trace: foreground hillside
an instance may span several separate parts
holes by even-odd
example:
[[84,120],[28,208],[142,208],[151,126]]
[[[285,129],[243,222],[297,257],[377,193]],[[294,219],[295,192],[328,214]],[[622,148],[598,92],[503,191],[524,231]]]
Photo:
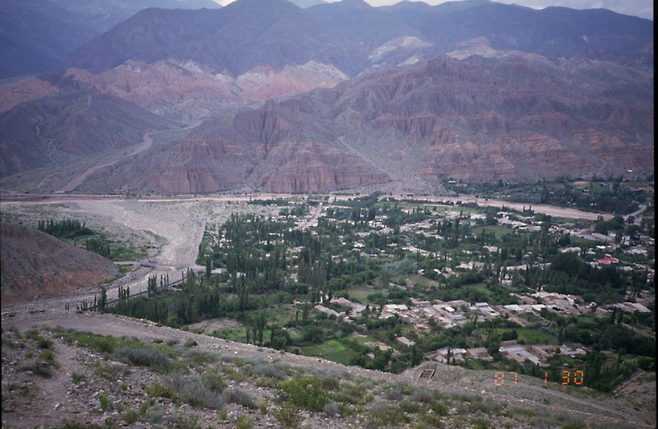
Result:
[[0,255],[2,287],[2,306],[75,291],[79,288],[110,281],[117,275],[118,269],[115,264],[97,254],[67,244],[45,233],[24,226],[1,223],[0,228]]
[[[585,391],[574,397],[555,386],[545,389],[533,387],[533,381],[523,377],[519,386],[495,386],[490,372],[475,372],[438,364],[436,375],[430,380],[418,378],[421,370],[400,376],[343,366],[320,359],[302,357],[122,319],[105,321],[102,331],[111,333],[111,337],[81,332],[77,329],[98,331],[101,326],[93,315],[68,316],[51,322],[79,328],[55,328],[28,330],[29,322],[10,319],[3,319],[3,421],[13,427],[33,427],[42,423],[54,427],[103,427],[107,426],[200,428],[205,427],[309,427],[316,428],[447,427],[518,428],[545,427],[610,428],[650,427],[619,411],[597,404],[602,398],[590,398]],[[124,333],[136,336],[118,338]]]

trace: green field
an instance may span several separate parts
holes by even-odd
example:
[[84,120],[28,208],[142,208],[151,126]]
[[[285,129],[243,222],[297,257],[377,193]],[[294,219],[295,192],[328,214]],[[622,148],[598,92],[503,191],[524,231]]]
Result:
[[479,234],[485,231],[488,233],[494,232],[497,238],[502,237],[513,232],[513,229],[503,226],[485,226],[483,227],[478,227],[473,230],[475,233]]
[[337,340],[333,339],[320,344],[301,348],[302,354],[308,356],[315,356],[320,357],[346,365],[349,365],[351,358],[357,354],[357,353]]
[[597,243],[594,241],[585,239],[580,237],[576,237],[572,236],[571,238],[570,236],[571,246],[579,246],[594,247]]
[[360,287],[356,288],[350,288],[348,291],[350,298],[354,298],[358,300],[363,303],[367,303],[367,296],[375,292],[376,291],[372,288],[366,287]]
[[[554,336],[534,329],[526,328],[515,328],[518,335],[518,340],[524,340],[528,344],[557,344],[557,338]],[[508,328],[499,328],[494,331],[502,335],[503,332],[511,331],[514,329]]]
[[[213,337],[226,339],[231,341],[242,342],[246,342],[246,329],[241,326],[240,327],[226,328],[218,330],[215,330],[212,334]],[[264,335],[265,338],[270,338],[268,337]]]
[[138,261],[148,256],[148,253],[145,249],[141,248],[138,249],[133,247],[123,247],[115,243],[111,243],[110,246],[111,246],[110,259],[114,261]]
[[474,284],[469,284],[461,286],[461,290],[467,293],[470,291],[474,291],[478,295],[483,295],[486,297],[483,301],[492,301],[493,298],[491,290],[483,283],[476,283]]
[[364,344],[373,342],[377,342],[380,341],[376,338],[372,336],[364,336],[361,335],[357,336],[349,337],[359,343]]

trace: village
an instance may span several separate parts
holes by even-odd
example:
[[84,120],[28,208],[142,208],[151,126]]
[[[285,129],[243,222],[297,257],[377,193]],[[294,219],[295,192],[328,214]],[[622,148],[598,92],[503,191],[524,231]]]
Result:
[[[560,365],[582,367],[601,352],[605,362],[627,352],[629,365],[647,365],[649,342],[655,346],[655,332],[652,321],[655,314],[655,244],[651,222],[641,216],[646,206],[635,216],[596,219],[558,218],[534,212],[531,206],[518,211],[505,207],[485,207],[458,201],[435,201],[397,200],[382,195],[337,201],[328,196],[287,201],[268,201],[271,216],[235,218],[231,224],[211,226],[198,261],[211,265],[211,273],[233,285],[240,279],[255,279],[253,290],[270,290],[267,285],[276,277],[277,291],[290,291],[290,311],[281,306],[275,314],[292,314],[295,322],[275,317],[288,339],[287,344],[299,353],[324,357],[342,363],[398,371],[415,361],[420,350],[423,359],[474,368],[553,368],[554,373]],[[237,329],[216,333],[231,340],[249,341]],[[230,262],[245,259],[242,269]],[[245,256],[228,257],[236,251]]]
[[[423,247],[423,240],[429,238],[439,242],[447,240],[436,227],[443,222],[454,222],[470,232],[486,223],[493,228],[504,228],[512,234],[540,233],[545,222],[530,212],[519,213],[503,210],[485,212],[468,207],[428,203],[400,209],[402,214],[409,216],[420,213],[427,214],[426,219],[416,222],[404,223],[397,228],[389,226],[390,216],[378,213],[361,226],[351,237],[337,236],[343,253],[331,257],[334,263],[349,261],[343,254],[351,252],[366,260],[398,260],[401,254],[413,257],[443,261],[441,268],[432,268],[433,278],[449,279],[467,273],[482,273],[489,261],[500,254],[502,248],[497,245],[470,246],[456,251],[441,250],[434,252]],[[564,317],[576,317],[589,314],[599,318],[609,318],[614,308],[627,313],[651,313],[650,307],[655,306],[655,295],[648,291],[627,301],[604,305],[593,301],[586,302],[581,295],[545,291],[541,288],[527,293],[509,293],[515,302],[506,304],[491,304],[485,300],[472,302],[462,299],[446,301],[410,298],[404,303],[392,303],[382,304],[377,318],[384,319],[395,317],[402,323],[412,327],[418,335],[429,333],[434,326],[446,329],[461,328],[468,322],[502,319],[521,328],[550,322],[541,316],[548,312]],[[566,244],[557,248],[559,253],[571,253],[587,258],[588,265],[594,268],[612,266],[622,271],[645,270],[648,282],[653,280],[654,270],[650,265],[620,260],[612,255],[618,254],[647,256],[647,248],[654,248],[654,239],[646,235],[617,234],[613,231],[603,234],[595,232],[593,222],[587,226],[568,220],[560,223],[552,222],[546,232],[561,237],[576,237],[582,239],[580,246]],[[548,357],[556,354],[572,357],[585,355],[592,346],[566,341],[561,344],[524,344],[523,340],[501,341],[499,351],[503,357],[522,364],[527,360],[538,366],[548,366]],[[353,300],[338,296],[331,299],[321,298],[313,309],[333,319],[351,322],[362,316],[372,317],[374,303]],[[350,207],[320,202],[303,216],[281,214],[275,219],[280,222],[293,221],[295,229],[303,230],[310,229],[316,238],[318,223],[337,224],[341,222],[332,215]],[[445,347],[425,352],[425,359],[460,364],[466,357],[491,362],[493,358],[485,347]],[[503,285],[511,286],[516,272],[521,273],[531,267],[548,270],[552,264],[539,258],[530,263],[530,254],[523,254],[512,263],[503,265],[498,281]],[[392,241],[374,247],[368,243],[370,236],[391,236],[397,232],[404,240]],[[404,350],[414,346],[416,342],[402,335],[395,339],[395,344]],[[384,285],[384,289],[407,289],[414,286],[400,282]],[[289,281],[299,282],[298,264],[290,267]],[[297,246],[286,249],[292,260],[296,260],[303,247]],[[271,244],[285,244],[281,233],[271,233]],[[424,277],[426,268],[419,268],[415,274]],[[220,247],[229,245],[223,236],[218,243]],[[359,221],[341,220],[356,227]],[[380,342],[380,348],[389,348]]]

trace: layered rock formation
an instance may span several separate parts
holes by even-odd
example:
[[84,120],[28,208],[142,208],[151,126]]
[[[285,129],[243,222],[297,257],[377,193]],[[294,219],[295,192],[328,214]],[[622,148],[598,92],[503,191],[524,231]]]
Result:
[[0,177],[42,167],[61,166],[75,160],[139,143],[146,132],[171,127],[172,122],[155,115],[133,103],[108,94],[102,94],[87,85],[58,73],[42,77],[43,84],[25,83],[38,89],[36,93],[22,94],[27,99],[36,97],[45,90],[48,96],[20,103],[10,110],[0,114],[0,146],[2,153],[0,160]]
[[514,53],[499,58],[488,59],[476,56],[461,61],[445,56],[403,70],[370,74],[330,89],[318,90],[277,103],[269,102],[259,109],[214,121],[208,121],[190,136],[158,148],[131,162],[124,162],[112,178],[98,174],[88,190],[108,191],[119,184],[118,178],[131,180],[131,189],[160,192],[206,192],[244,187],[279,192],[319,191],[381,183],[400,177],[416,177],[431,183],[450,177],[472,181],[498,179],[510,180],[617,174],[632,170],[645,173],[653,173],[653,112],[651,76],[638,74],[626,85],[643,96],[632,101],[612,90],[622,69],[604,62],[593,63],[588,60],[552,62],[540,56]]

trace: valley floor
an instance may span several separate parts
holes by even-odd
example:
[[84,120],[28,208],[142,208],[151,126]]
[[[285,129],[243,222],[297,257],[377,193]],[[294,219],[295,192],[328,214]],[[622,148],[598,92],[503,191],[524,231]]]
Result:
[[[200,350],[247,358],[259,358],[266,362],[280,361],[298,367],[338,368],[355,376],[391,382],[408,382],[444,392],[473,395],[505,404],[540,409],[548,413],[570,413],[589,422],[606,423],[632,423],[634,427],[653,427],[655,423],[655,390],[647,394],[653,397],[653,409],[638,409],[631,404],[632,395],[617,395],[603,396],[571,391],[553,383],[545,386],[541,379],[522,376],[517,384],[495,385],[493,371],[473,371],[454,366],[425,362],[420,367],[398,375],[342,365],[323,359],[292,354],[160,326],[153,323],[109,314],[85,313],[79,314],[74,310],[65,310],[65,303],[91,299],[99,292],[95,286],[73,295],[46,299],[12,307],[2,307],[3,332],[13,328],[23,331],[39,326],[60,327],[106,335],[135,337],[146,342],[176,337],[183,341],[196,341]],[[108,299],[114,299],[118,286],[129,286],[133,292],[146,289],[147,276],[170,274],[175,281],[183,270],[189,267],[202,270],[195,261],[204,230],[209,225],[221,225],[231,213],[274,213],[271,207],[245,204],[255,196],[232,196],[148,199],[90,198],[60,195],[55,197],[30,201],[2,200],[3,220],[37,221],[41,214],[56,214],[60,218],[72,217],[86,221],[88,226],[99,228],[151,248],[149,258],[134,262],[135,268],[131,274],[113,283],[108,290]],[[50,385],[36,402],[3,415],[3,427],[32,427],[46,421],[54,423],[87,411],[74,409],[76,402],[62,393],[67,389],[63,385]],[[533,210],[561,217],[590,218],[592,214],[549,206],[533,206]],[[58,342],[56,348],[64,350],[62,362],[73,362],[72,351]],[[430,381],[420,377],[422,369],[432,366],[436,373]],[[60,383],[70,383],[70,374],[76,366],[64,366],[60,371],[67,376]],[[5,389],[5,354],[3,349],[3,412]],[[316,427],[323,427],[327,421],[308,419]],[[501,201],[487,201],[488,205],[512,205]],[[258,198],[269,199],[271,195],[263,195]],[[438,197],[429,201],[443,200]],[[304,197],[288,196],[293,199]]]

